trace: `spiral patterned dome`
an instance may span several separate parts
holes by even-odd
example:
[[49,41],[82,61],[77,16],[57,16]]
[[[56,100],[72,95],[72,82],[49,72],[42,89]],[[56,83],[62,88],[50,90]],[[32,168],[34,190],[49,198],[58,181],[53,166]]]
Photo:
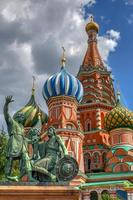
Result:
[[28,127],[32,127],[36,125],[39,119],[38,118],[39,112],[40,114],[40,116],[42,124],[47,123],[48,119],[48,118],[47,114],[40,110],[39,106],[37,105],[35,99],[34,92],[32,89],[32,94],[30,99],[28,103],[21,109],[15,113],[13,117],[14,117],[15,120],[15,118],[19,112],[23,113],[24,117],[24,120],[23,125],[25,128]]
[[128,128],[133,129],[133,113],[123,106],[122,106],[120,102],[118,100],[116,107],[112,109],[109,113],[107,113],[104,119],[104,126],[106,130],[110,131],[117,128]]
[[49,77],[46,81],[43,88],[43,96],[46,101],[51,97],[58,96],[62,96],[62,95],[74,97],[76,98],[79,103],[82,99],[83,95],[83,87],[80,81],[71,74],[67,72],[65,68],[63,67],[62,67],[59,73],[57,73]]

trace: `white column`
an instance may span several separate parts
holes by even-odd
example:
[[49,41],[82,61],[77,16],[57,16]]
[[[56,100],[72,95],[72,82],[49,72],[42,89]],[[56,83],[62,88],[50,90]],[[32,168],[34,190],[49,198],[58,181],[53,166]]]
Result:
[[96,109],[96,124],[97,128],[101,129],[101,116],[100,109]]
[[133,193],[129,193],[127,194],[128,196],[128,200],[133,200]]

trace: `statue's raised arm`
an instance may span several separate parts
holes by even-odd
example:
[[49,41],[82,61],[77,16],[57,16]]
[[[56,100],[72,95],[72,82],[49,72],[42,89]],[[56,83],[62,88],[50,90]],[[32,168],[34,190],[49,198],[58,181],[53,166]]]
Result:
[[9,103],[14,102],[13,97],[12,96],[9,96],[5,97],[4,111],[4,114],[5,120],[7,124],[7,126],[10,126],[12,122],[12,119],[9,113],[8,108]]

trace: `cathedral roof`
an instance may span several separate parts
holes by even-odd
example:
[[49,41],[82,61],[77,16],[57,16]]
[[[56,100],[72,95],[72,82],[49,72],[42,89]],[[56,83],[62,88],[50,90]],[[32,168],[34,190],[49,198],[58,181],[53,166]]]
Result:
[[111,72],[109,71],[108,70],[103,61],[100,55],[97,44],[97,35],[99,28],[99,26],[94,22],[92,17],[91,17],[89,22],[86,26],[88,37],[88,45],[87,50],[77,76],[80,81],[82,82],[84,89],[84,94],[83,98],[82,103],[95,103],[99,102],[100,103],[104,103],[108,105],[114,106],[116,102],[114,91],[113,82],[113,80],[111,76]]
[[16,115],[17,116],[18,113],[20,112],[24,114],[24,121],[23,126],[26,127],[31,127],[35,126],[38,122],[39,118],[38,116],[40,115],[41,120],[42,124],[46,123],[48,119],[48,118],[47,114],[42,111],[37,104],[35,100],[35,96],[34,91],[35,93],[34,85],[32,89],[32,94],[30,99],[26,105],[14,114],[14,119]]
[[110,131],[117,128],[128,128],[133,129],[133,113],[127,109],[127,108],[122,105],[119,99],[118,98],[116,106],[108,113],[106,115],[104,121],[104,126],[106,130]]
[[98,68],[104,70],[105,70],[104,64],[100,55],[99,51],[97,47],[97,34],[99,29],[99,25],[95,22],[93,21],[93,17],[90,17],[90,21],[89,22],[86,26],[86,31],[88,35],[88,47],[83,61],[82,65],[84,68],[88,68],[88,66],[91,70],[91,68],[95,69]]
[[91,30],[95,30],[98,34],[99,29],[99,25],[95,22],[94,23],[93,16],[91,16],[90,19],[91,20],[87,23],[86,28],[86,32],[87,32]]
[[61,96],[65,95],[66,96],[70,96],[76,98],[79,103],[82,99],[83,95],[83,87],[80,81],[66,70],[65,66],[65,62],[66,62],[65,58],[63,55],[62,61],[62,65],[61,69],[58,73],[54,74],[47,79],[44,85],[43,90],[43,96],[46,101],[50,98],[53,97],[57,96]]

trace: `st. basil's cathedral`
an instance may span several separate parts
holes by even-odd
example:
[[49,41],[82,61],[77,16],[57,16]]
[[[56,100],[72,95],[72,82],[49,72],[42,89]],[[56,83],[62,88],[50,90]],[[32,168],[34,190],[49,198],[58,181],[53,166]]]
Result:
[[[48,115],[40,109],[35,100],[35,86],[33,83],[32,94],[30,100],[24,107],[18,111],[23,113],[25,117],[24,127],[26,133],[31,127],[40,126],[41,128],[41,137],[42,141],[45,140],[45,133],[50,126],[55,126],[57,133],[63,140],[67,149],[69,154],[77,160],[79,167],[79,172],[75,179],[71,181],[70,185],[75,188],[81,191],[79,199],[88,200],[97,200],[101,198],[102,194],[106,193],[114,197],[118,196],[122,199],[133,199],[133,189],[132,185],[133,177],[133,113],[126,108],[121,102],[119,89],[115,94],[111,73],[104,63],[100,55],[97,45],[97,37],[99,30],[99,25],[90,16],[90,20],[86,26],[86,32],[88,36],[88,47],[76,77],[67,71],[65,54],[64,50],[61,62],[62,64],[59,71],[49,77],[44,84],[42,95],[48,107]],[[32,148],[29,144],[29,153],[32,154]]]

